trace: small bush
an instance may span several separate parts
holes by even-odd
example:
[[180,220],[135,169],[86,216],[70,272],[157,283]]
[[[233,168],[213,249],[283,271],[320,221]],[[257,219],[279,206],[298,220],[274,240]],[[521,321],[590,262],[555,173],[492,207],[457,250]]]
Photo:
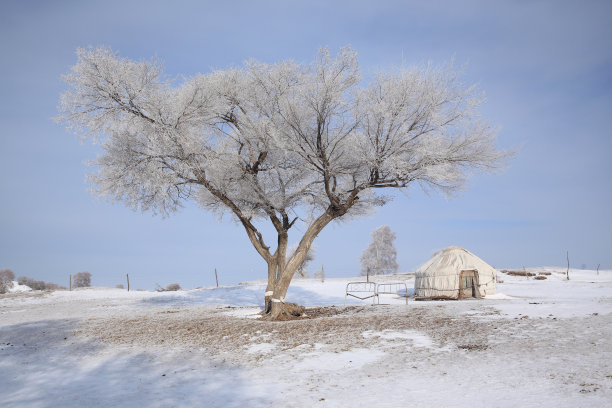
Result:
[[124,285],[122,284],[118,284],[114,287],[120,289],[124,289]]
[[552,274],[551,272],[539,272],[538,275],[544,275],[548,276]]
[[24,285],[29,287],[33,290],[66,290],[67,288],[52,282],[48,282],[40,281],[27,277],[22,276],[17,279],[17,283],[20,285]]
[[177,291],[182,289],[178,283],[172,283],[170,284],[169,284],[164,288],[157,284],[156,290],[157,292],[172,291]]
[[55,283],[50,282],[46,282],[48,283],[45,283],[45,290],[66,290],[67,288],[63,286],[61,286]]
[[177,283],[170,283],[172,284],[168,284],[165,288],[165,291],[176,291],[181,290],[181,286]]
[[67,288],[52,282],[47,282],[35,280],[31,278],[22,276],[17,279],[18,285],[24,285],[29,287],[33,290],[66,290]]
[[83,287],[87,287],[91,286],[91,278],[92,274],[88,272],[84,271],[86,272],[80,272],[76,273],[73,277],[73,286],[74,288]]
[[0,280],[0,294],[4,294],[8,292],[8,291],[12,286],[12,281],[8,281]]
[[46,289],[46,285],[44,281],[40,281],[27,277],[18,277],[17,281],[19,285],[25,285],[29,287],[33,290],[44,290]]
[[539,275],[534,278],[536,280],[545,280],[548,278],[545,276]]

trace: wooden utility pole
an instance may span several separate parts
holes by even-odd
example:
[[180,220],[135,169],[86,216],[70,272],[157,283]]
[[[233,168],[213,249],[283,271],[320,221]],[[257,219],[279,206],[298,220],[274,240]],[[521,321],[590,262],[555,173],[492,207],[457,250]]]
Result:
[[72,276],[70,273],[69,278],[69,286],[71,292],[72,289]]
[[567,262],[567,266],[566,279],[569,280],[569,270],[570,266],[569,257],[569,251],[566,252]]
[[126,273],[127,286],[127,290],[128,292],[130,291],[130,287],[129,274]]
[[216,285],[217,289],[219,287],[218,280],[218,276],[216,268],[213,270],[215,271]]
[[599,275],[599,272],[600,264],[598,264],[597,269],[597,275]]
[[367,276],[367,282],[369,282],[369,277],[370,269],[368,266],[367,271],[366,278]]

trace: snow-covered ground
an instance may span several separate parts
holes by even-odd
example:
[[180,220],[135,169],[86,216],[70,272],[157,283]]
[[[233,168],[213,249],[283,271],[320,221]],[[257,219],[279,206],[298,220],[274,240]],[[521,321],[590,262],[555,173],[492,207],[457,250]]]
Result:
[[[328,407],[486,407],[604,407],[612,404],[612,271],[571,270],[569,282],[561,268],[533,268],[526,271],[552,273],[544,280],[499,274],[498,293],[481,300],[417,302],[389,294],[381,298],[381,305],[372,305],[372,300],[345,299],[345,286],[352,279],[294,280],[286,300],[309,306],[309,319],[284,322],[257,321],[265,286],[264,282],[249,282],[235,286],[174,292],[144,292],[105,288],[92,288],[48,293],[28,292],[0,295],[0,406],[5,407]],[[379,282],[403,281],[411,289],[414,281],[410,274],[373,279]]]

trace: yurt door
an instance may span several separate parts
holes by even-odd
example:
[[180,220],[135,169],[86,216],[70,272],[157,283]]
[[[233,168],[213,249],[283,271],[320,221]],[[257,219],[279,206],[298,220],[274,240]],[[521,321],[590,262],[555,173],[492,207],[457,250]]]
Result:
[[459,278],[460,284],[459,295],[459,299],[474,297],[479,297],[478,288],[477,290],[478,280],[478,272],[475,270],[464,270],[460,272]]

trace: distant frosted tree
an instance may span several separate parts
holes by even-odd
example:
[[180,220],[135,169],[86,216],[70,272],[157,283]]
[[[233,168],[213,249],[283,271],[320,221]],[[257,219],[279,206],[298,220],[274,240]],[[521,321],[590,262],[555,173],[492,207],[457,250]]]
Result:
[[394,243],[396,236],[391,230],[389,226],[385,225],[377,228],[371,233],[371,242],[363,252],[360,259],[362,264],[361,275],[367,275],[369,270],[369,275],[389,274],[396,273],[398,269],[398,265],[396,260],[397,256],[397,252]]
[[[496,169],[508,154],[495,148],[496,129],[481,118],[478,109],[484,100],[477,88],[464,84],[451,64],[439,68],[427,65],[410,69],[388,69],[363,80],[355,50],[346,47],[334,56],[324,47],[309,65],[288,60],[270,64],[251,60],[242,66],[192,76],[181,81],[170,81],[158,61],[135,61],[122,58],[108,48],[78,49],[78,62],[64,78],[70,88],[61,96],[59,120],[84,138],[89,136],[103,148],[94,163],[98,170],[91,179],[99,195],[123,202],[133,208],[166,215],[180,209],[186,200],[218,214],[228,214],[242,227],[255,250],[267,264],[268,284],[264,292],[265,310],[272,320],[293,312],[285,297],[292,279],[318,234],[330,223],[361,216],[388,202],[384,189],[404,189],[417,185],[450,194],[459,190],[473,170]],[[301,230],[297,250],[288,258],[287,249],[290,231]],[[272,237],[265,237],[262,224],[270,224]]]
[[13,271],[9,269],[2,269],[4,270],[0,270],[0,281],[12,281],[15,279],[15,275]]
[[73,277],[73,287],[77,288],[80,287],[87,287],[91,286],[91,278],[92,274],[88,272],[84,271],[86,272],[80,272],[76,273]]
[[0,294],[6,293],[12,286],[12,283],[15,278],[14,272],[12,270],[8,269],[2,269],[4,270],[0,270]]
[[323,283],[325,279],[325,272],[323,267],[322,265],[321,269],[314,272],[314,278],[316,279],[320,279]]

